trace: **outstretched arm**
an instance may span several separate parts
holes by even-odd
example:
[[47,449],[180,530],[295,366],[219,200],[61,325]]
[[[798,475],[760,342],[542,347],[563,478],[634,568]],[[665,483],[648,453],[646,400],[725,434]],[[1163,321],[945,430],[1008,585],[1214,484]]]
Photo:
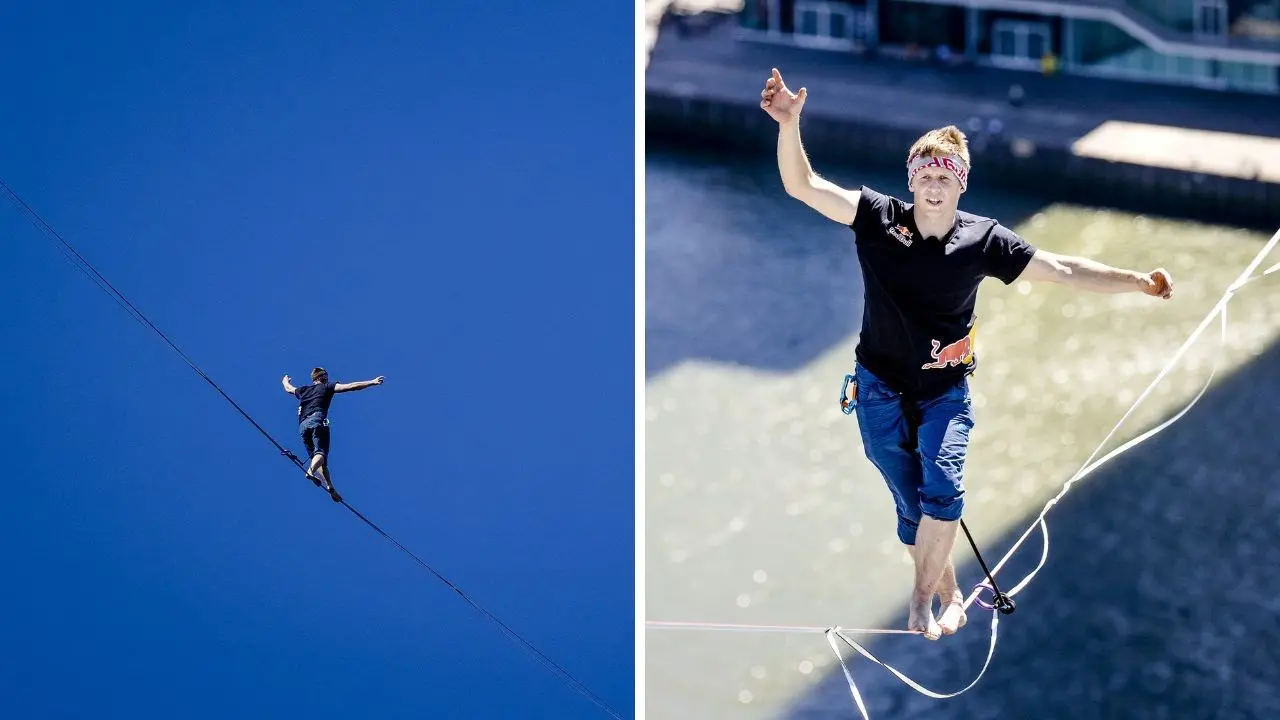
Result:
[[373,380],[348,383],[336,383],[334,392],[338,393],[362,390],[373,386],[380,385],[384,382],[384,376],[379,376]]
[[1055,283],[1090,292],[1113,294],[1131,292],[1139,292],[1168,299],[1172,292],[1172,280],[1167,271],[1160,269],[1147,273],[1115,268],[1083,257],[1060,255],[1037,249],[1019,279]]
[[286,375],[282,378],[282,383],[284,391],[290,394],[294,394],[296,392],[296,388],[292,385],[290,380],[290,376]]

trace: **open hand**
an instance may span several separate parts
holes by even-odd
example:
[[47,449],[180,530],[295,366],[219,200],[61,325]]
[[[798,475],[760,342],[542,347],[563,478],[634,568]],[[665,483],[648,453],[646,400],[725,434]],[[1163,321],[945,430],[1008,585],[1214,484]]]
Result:
[[292,381],[291,380],[290,376],[286,374],[286,375],[283,376],[283,382],[285,383],[289,383]]
[[1144,276],[1142,290],[1145,294],[1166,299],[1170,298],[1173,290],[1172,283],[1172,278],[1168,271],[1162,268],[1159,268]]
[[761,106],[776,122],[783,123],[798,118],[807,97],[807,90],[802,87],[798,93],[792,93],[786,86],[778,70],[773,67],[771,77],[766,80],[765,86],[761,93]]

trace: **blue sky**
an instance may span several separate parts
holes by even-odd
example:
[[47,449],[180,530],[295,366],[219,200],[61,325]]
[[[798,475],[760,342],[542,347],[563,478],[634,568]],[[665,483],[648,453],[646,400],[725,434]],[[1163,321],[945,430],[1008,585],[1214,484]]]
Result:
[[[386,375],[386,385],[334,398],[332,472],[345,497],[613,705],[632,717],[634,647],[633,6],[569,0],[557,3],[38,3],[0,7],[1,176],[279,440],[300,454],[293,399],[279,388],[283,373],[300,381],[318,363],[343,382]],[[0,543],[4,550],[5,673],[0,674],[0,717],[453,717],[606,718],[446,588],[312,486],[203,380],[90,282],[8,202],[0,204],[1,428],[7,447]]]

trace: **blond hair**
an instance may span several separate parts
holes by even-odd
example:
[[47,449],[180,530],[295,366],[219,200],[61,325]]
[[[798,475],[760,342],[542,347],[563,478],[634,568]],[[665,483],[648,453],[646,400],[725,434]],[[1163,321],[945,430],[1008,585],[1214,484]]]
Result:
[[964,133],[955,125],[948,126],[931,130],[920,137],[911,147],[908,153],[907,163],[918,157],[940,157],[948,155],[959,156],[966,166],[971,165],[967,139]]

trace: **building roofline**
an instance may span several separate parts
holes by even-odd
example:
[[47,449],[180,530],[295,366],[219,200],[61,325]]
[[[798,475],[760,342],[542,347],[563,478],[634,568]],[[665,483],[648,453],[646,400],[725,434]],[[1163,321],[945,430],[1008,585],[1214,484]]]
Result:
[[1085,0],[1078,2],[1064,2],[1056,0],[923,0],[924,2],[986,10],[1003,10],[1108,22],[1126,32],[1152,49],[1165,54],[1232,62],[1256,63],[1280,66],[1280,47],[1273,48],[1264,47],[1253,41],[1232,39],[1222,43],[1188,40],[1187,35],[1161,27],[1124,4],[1113,0]]

